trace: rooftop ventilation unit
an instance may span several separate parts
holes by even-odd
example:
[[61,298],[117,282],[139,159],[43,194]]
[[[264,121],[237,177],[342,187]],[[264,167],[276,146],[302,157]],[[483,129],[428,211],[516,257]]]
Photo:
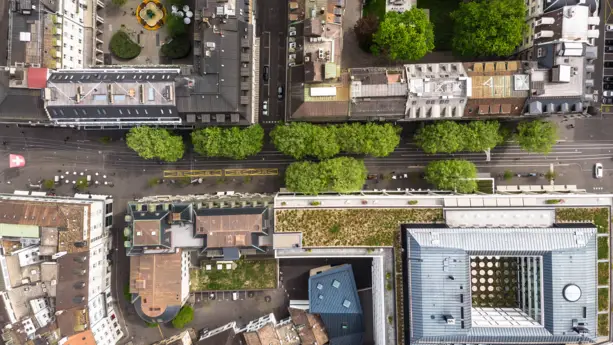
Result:
[[445,314],[447,315],[443,315],[444,320],[445,320],[448,325],[455,325],[456,321],[454,317],[450,314]]

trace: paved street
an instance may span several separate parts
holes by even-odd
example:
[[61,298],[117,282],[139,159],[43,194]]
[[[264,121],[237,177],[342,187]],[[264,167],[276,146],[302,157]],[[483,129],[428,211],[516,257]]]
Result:
[[[286,59],[286,34],[287,30],[286,26],[287,20],[288,2],[281,0],[257,1],[258,26],[257,33],[260,38],[260,71],[262,75],[260,77],[260,105],[259,103],[260,114],[259,119],[262,124],[279,122],[284,120],[285,106],[284,99],[278,100],[277,93],[278,87],[285,87]],[[262,105],[264,101],[268,101],[268,115],[264,116],[262,112]],[[264,80],[264,69],[268,67],[268,79]]]
[[613,92],[613,78],[610,79],[606,77],[613,77],[613,53],[606,53],[606,47],[613,47],[608,40],[613,40],[613,31],[606,31],[607,24],[613,24],[613,1],[609,0],[602,0],[600,3],[600,11],[601,23],[600,28],[601,32],[601,36],[598,40],[599,46],[599,60],[598,58],[595,65],[596,71],[602,71],[602,73],[594,73],[594,82],[595,88],[600,90],[601,112],[603,116],[610,116],[613,112],[613,107],[609,102],[613,102],[613,98],[609,95],[605,97],[605,92],[609,93]]

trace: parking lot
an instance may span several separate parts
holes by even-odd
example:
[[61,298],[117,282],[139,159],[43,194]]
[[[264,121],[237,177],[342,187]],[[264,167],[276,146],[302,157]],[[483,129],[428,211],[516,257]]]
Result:
[[602,91],[600,102],[601,102],[601,114],[604,116],[613,116],[613,0],[603,0],[601,3],[600,15],[601,19],[601,38],[599,38],[600,45],[599,50],[599,55],[603,57],[596,62],[596,69],[602,68],[603,74],[595,73],[594,80],[596,89],[602,84],[601,92]]

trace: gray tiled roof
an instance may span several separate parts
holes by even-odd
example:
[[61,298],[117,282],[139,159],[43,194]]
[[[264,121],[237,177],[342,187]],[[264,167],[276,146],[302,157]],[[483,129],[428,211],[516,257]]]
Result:
[[313,314],[319,314],[326,327],[331,344],[336,344],[340,345],[345,344],[360,345],[362,341],[364,330],[362,310],[351,265],[346,264],[340,266],[334,267],[326,271],[310,277],[308,285],[309,295],[309,312]]
[[[422,228],[407,228],[408,286],[407,293],[410,299],[409,316],[405,320],[410,326],[410,342],[422,344],[431,343],[567,343],[581,341],[593,341],[596,335],[597,296],[596,273],[596,228],[478,229]],[[543,303],[543,327],[473,327],[471,317],[472,304],[470,270],[470,256],[479,254],[530,256],[542,255]],[[577,302],[569,302],[563,297],[562,291],[569,284],[575,284],[580,287],[582,294]],[[573,320],[587,323],[588,334],[581,336],[572,329]],[[442,316],[451,313],[458,321],[449,325]],[[586,315],[583,319],[583,307]]]

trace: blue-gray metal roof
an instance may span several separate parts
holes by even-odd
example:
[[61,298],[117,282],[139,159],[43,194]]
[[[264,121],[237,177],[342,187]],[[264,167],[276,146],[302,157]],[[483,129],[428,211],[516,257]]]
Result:
[[[407,252],[409,315],[406,319],[410,332],[410,343],[565,343],[581,341],[593,341],[596,335],[597,299],[596,267],[597,263],[596,228],[482,229],[416,228],[407,228]],[[472,327],[471,312],[472,303],[470,271],[470,256],[481,253],[505,256],[542,256],[543,286],[543,327]],[[580,287],[582,294],[577,302],[569,302],[563,297],[562,292],[568,284],[575,284]],[[587,323],[588,333],[585,338],[573,330],[573,320]],[[448,324],[442,315],[453,315],[456,320],[455,324]],[[586,318],[582,318],[585,309]]]
[[351,265],[346,264],[334,267],[328,270],[310,277],[308,285],[309,295],[309,312],[315,314],[319,314],[326,327],[331,344],[344,345],[344,344],[359,345],[361,344],[364,331],[363,319],[362,315],[363,313],[359,298]]

